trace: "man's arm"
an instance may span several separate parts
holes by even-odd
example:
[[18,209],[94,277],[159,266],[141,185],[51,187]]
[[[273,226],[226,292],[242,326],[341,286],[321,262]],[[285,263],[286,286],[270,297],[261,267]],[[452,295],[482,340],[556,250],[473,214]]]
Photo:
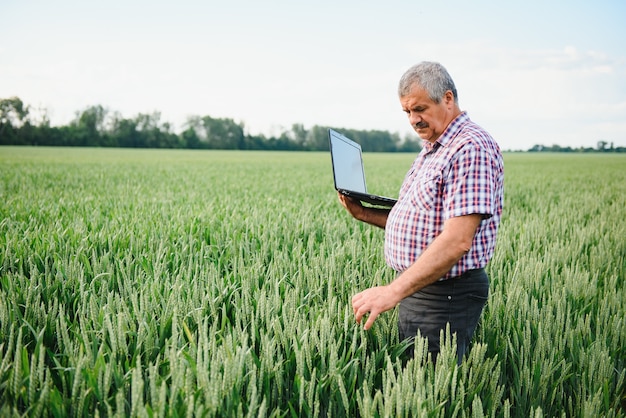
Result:
[[483,218],[480,213],[452,218],[446,221],[442,232],[410,267],[388,285],[369,288],[352,297],[353,310],[357,322],[360,323],[365,314],[370,314],[364,326],[366,330],[370,328],[379,314],[395,307],[401,300],[443,277],[470,249],[477,228]]
[[363,206],[359,201],[346,196],[338,192],[339,199],[342,205],[355,219],[383,229],[385,228],[390,209],[367,207]]

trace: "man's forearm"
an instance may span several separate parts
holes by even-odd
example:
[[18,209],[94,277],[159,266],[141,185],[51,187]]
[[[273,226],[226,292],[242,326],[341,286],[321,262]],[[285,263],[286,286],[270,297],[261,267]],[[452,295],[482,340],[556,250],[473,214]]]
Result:
[[377,208],[371,207],[363,207],[366,209],[363,213],[363,216],[360,220],[371,225],[376,226],[380,228],[385,229],[390,209]]
[[384,229],[386,226],[388,216],[390,212],[390,209],[386,209],[367,206],[362,205],[360,201],[356,199],[350,198],[338,192],[338,198],[342,205],[350,214],[354,218],[358,220]]

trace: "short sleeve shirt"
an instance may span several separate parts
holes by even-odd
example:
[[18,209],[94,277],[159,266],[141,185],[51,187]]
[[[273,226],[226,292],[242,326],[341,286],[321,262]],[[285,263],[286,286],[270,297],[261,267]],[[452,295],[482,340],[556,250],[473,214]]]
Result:
[[448,125],[444,133],[433,143],[424,141],[424,147],[418,155],[406,176],[400,190],[398,201],[390,212],[385,229],[385,257],[388,265],[399,273],[410,267],[437,236],[442,232],[445,221],[451,218],[471,214],[480,214],[484,216],[477,230],[471,248],[442,279],[454,277],[462,274],[468,270],[485,267],[495,250],[496,237],[503,206],[503,180],[504,176],[502,155],[498,145],[489,133],[471,121],[464,111]]

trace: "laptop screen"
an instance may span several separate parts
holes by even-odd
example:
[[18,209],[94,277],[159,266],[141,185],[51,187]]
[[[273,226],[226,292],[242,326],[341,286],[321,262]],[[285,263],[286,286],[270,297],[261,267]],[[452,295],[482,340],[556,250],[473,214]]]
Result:
[[346,190],[364,193],[367,193],[360,145],[342,135],[337,132],[330,130],[331,152],[336,188]]

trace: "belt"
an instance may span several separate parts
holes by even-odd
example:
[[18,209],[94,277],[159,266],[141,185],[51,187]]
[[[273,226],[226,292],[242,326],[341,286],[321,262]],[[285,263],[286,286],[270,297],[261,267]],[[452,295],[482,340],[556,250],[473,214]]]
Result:
[[478,275],[483,274],[483,273],[485,269],[483,268],[477,268],[479,269],[474,269],[468,270],[460,275],[452,277],[447,279],[441,280],[439,280],[432,284],[444,285],[447,284],[451,284],[453,281],[458,280],[466,279],[474,275]]

